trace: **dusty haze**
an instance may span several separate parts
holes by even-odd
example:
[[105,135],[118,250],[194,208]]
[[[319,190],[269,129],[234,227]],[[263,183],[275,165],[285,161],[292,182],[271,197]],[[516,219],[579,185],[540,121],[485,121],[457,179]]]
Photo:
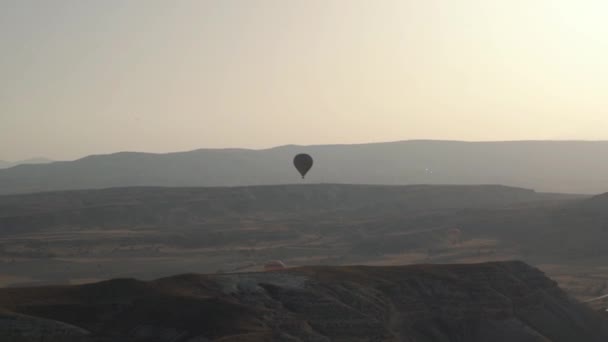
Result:
[[0,148],[0,160],[17,160],[40,156],[63,160],[91,154],[129,150],[159,152],[221,147],[261,148],[285,144],[349,143],[411,139],[507,140],[530,139],[607,139],[606,96],[608,44],[607,4],[603,1],[538,0],[472,1],[429,0],[339,1],[318,0],[196,1],[52,1],[9,0],[0,2]]

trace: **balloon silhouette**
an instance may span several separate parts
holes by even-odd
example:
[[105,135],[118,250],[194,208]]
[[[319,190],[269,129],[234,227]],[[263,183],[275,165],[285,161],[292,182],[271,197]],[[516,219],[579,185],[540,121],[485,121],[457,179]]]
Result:
[[307,154],[300,154],[296,155],[293,161],[295,168],[298,170],[302,177],[303,180],[308,171],[312,168],[313,164],[313,160],[311,156]]

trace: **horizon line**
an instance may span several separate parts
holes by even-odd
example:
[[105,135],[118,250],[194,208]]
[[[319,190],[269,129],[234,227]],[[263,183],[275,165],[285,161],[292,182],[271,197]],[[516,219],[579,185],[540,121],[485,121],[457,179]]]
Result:
[[370,145],[393,144],[397,143],[420,142],[457,143],[537,143],[545,142],[574,143],[595,143],[608,142],[608,139],[531,139],[509,140],[468,140],[446,139],[406,139],[404,140],[382,141],[375,141],[352,143],[305,144],[285,144],[259,148],[233,147],[204,147],[185,150],[178,150],[166,152],[156,152],[132,150],[125,150],[113,152],[105,152],[89,154],[71,159],[56,159],[40,156],[26,158],[15,161],[0,159],[0,162],[5,162],[11,164],[21,163],[26,164],[25,162],[38,159],[44,159],[50,162],[62,162],[75,161],[92,157],[107,156],[121,154],[138,154],[161,155],[187,153],[199,151],[228,151],[232,150],[241,151],[268,151],[277,149],[293,147],[300,148],[330,147],[337,146],[351,146]]

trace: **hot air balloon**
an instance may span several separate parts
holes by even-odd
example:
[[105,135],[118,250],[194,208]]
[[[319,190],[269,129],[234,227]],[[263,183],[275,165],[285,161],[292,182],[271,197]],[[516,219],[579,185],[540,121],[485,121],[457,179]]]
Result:
[[313,164],[313,160],[311,156],[307,154],[299,154],[297,155],[296,155],[293,161],[294,165],[301,175],[303,180],[308,171],[312,168]]

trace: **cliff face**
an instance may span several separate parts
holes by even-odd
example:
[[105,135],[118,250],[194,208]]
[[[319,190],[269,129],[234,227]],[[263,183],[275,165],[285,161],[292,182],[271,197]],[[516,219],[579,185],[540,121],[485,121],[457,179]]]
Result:
[[[186,342],[219,341],[340,341],[443,342],[528,341],[533,342],[608,341],[608,325],[604,318],[571,299],[538,270],[520,262],[506,262],[466,265],[422,265],[395,267],[308,267],[275,272],[216,275],[184,275],[147,282],[131,280],[117,280],[82,286],[0,290],[0,306],[12,312],[66,323],[57,333],[65,333],[67,325],[83,341],[141,341]],[[40,329],[48,329],[48,324],[42,324]],[[6,333],[7,329],[4,324],[0,329]]]

